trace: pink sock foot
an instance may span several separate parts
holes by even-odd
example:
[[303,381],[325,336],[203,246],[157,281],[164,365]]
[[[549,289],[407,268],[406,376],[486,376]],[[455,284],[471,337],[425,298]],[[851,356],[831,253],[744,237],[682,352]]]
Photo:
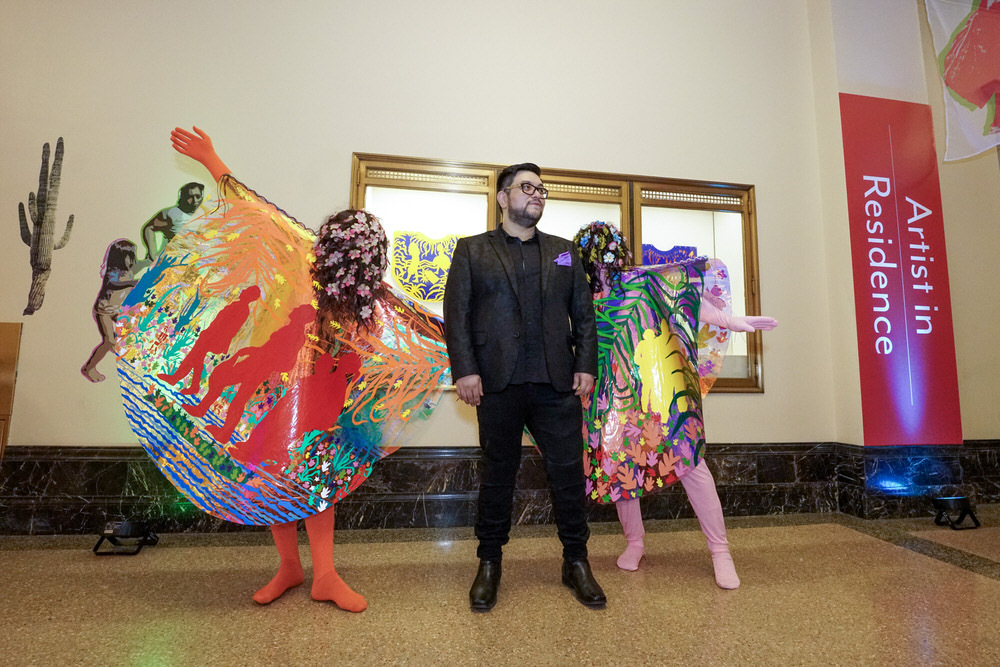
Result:
[[261,605],[265,605],[270,603],[281,596],[287,591],[303,583],[304,579],[303,569],[299,568],[279,568],[278,572],[267,585],[256,592],[253,596],[254,601]]
[[729,590],[740,588],[740,580],[736,572],[734,564],[731,555],[727,552],[722,553],[712,554],[713,566],[717,585],[721,588]]
[[367,607],[367,603],[364,597],[352,590],[340,577],[334,570],[323,575],[313,583],[311,595],[315,601],[331,601],[343,610],[356,613],[364,611]]
[[640,562],[644,555],[644,548],[642,544],[631,544],[630,542],[625,550],[617,560],[617,565],[620,569],[628,571],[637,571]]

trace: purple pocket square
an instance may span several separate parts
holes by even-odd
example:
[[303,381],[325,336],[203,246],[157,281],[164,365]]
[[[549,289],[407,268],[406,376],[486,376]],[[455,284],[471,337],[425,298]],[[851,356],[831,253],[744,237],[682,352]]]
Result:
[[554,261],[557,265],[562,266],[571,266],[571,254],[567,251],[559,255]]

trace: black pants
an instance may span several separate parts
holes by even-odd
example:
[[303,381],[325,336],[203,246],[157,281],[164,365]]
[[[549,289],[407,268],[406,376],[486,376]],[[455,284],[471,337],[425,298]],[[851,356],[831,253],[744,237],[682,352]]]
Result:
[[479,540],[477,554],[480,559],[499,559],[509,538],[515,482],[520,465],[523,429],[527,427],[542,454],[551,491],[558,534],[563,546],[563,557],[568,560],[586,559],[589,530],[586,520],[585,479],[583,468],[582,410],[579,398],[571,392],[557,392],[548,384],[526,383],[509,386],[501,392],[484,394],[477,410],[482,459],[476,535]]

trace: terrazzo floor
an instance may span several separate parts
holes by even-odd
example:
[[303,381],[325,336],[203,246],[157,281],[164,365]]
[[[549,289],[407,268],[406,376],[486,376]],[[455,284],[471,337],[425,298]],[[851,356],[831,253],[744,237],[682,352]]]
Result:
[[[266,533],[160,535],[160,543],[134,556],[95,557],[91,551],[97,536],[0,537],[0,664],[7,665],[598,665],[1000,665],[1000,504],[977,509],[982,528],[962,531],[935,526],[931,517],[876,522],[826,514],[729,519],[729,536],[742,587],[734,592],[716,588],[704,540],[694,520],[647,521],[647,556],[637,573],[620,572],[614,564],[623,542],[616,524],[592,524],[591,563],[610,600],[605,610],[587,610],[559,583],[560,548],[552,526],[518,527],[505,555],[499,602],[489,614],[472,614],[466,596],[477,564],[471,529],[344,531],[336,534],[335,560],[342,577],[368,599],[369,610],[354,615],[311,599],[307,582],[265,608],[252,603],[251,594],[272,575],[278,559]],[[300,550],[308,565],[308,546],[302,531]]]

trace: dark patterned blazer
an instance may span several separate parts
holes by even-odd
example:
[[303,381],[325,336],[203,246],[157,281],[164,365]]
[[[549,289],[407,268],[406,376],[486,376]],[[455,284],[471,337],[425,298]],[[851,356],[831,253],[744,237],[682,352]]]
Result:
[[[444,295],[445,336],[454,380],[473,374],[480,374],[485,392],[496,392],[506,388],[515,370],[521,337],[525,335],[521,314],[517,275],[507,247],[506,235],[497,229],[477,235],[460,239],[455,248]],[[570,241],[535,230],[539,241],[541,279],[543,343],[548,375],[556,391],[572,390],[574,372],[597,374],[597,340],[592,297],[580,259]]]

